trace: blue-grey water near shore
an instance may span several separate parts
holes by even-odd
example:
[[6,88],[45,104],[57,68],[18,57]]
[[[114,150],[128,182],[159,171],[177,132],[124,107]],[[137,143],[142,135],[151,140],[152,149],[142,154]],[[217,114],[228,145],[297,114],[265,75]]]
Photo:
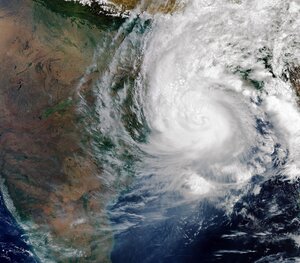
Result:
[[21,228],[6,207],[4,202],[2,194],[0,197],[0,215],[1,213],[0,222],[0,262],[6,263],[15,262],[37,263],[40,261],[36,257],[32,252],[32,249],[28,243],[28,239],[25,232]]

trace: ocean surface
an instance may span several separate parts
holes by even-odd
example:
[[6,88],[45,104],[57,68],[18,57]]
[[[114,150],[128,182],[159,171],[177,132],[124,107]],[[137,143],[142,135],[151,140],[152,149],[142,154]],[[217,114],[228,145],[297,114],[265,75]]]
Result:
[[0,211],[1,215],[0,220],[0,261],[4,263],[13,262],[24,262],[35,263],[40,262],[31,251],[31,247],[28,243],[28,239],[25,232],[21,228],[12,215],[7,209],[1,194],[0,199]]

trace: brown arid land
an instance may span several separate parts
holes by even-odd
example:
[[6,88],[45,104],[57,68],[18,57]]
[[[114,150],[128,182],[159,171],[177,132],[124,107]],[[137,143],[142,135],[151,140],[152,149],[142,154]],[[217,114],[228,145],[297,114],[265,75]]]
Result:
[[[79,93],[91,101],[90,91],[93,81],[92,77],[82,78],[93,57],[94,43],[102,35],[101,29],[83,20],[76,24],[72,18],[65,17],[48,10],[41,4],[26,0],[21,5],[13,1],[4,1],[0,6],[0,26],[1,30],[0,47],[0,142],[1,148],[0,155],[1,175],[9,195],[13,202],[20,220],[26,225],[33,224],[36,232],[45,233],[39,240],[31,240],[37,247],[48,247],[46,258],[53,259],[57,262],[108,262],[112,239],[110,231],[98,227],[107,225],[107,218],[103,211],[105,203],[104,198],[98,198],[98,194],[106,191],[98,177],[102,170],[90,154],[88,142],[82,145],[84,129],[76,106],[79,99]],[[28,234],[34,238],[35,234]]]

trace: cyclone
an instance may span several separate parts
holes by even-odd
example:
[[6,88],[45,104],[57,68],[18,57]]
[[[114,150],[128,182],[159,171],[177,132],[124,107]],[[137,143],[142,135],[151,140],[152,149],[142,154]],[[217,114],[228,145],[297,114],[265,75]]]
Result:
[[[296,96],[287,77],[290,66],[299,63],[299,35],[296,31],[300,24],[299,16],[300,4],[296,1],[231,1],[227,0],[203,1],[190,0],[182,3],[183,7],[172,14],[140,14],[138,9],[132,13],[118,33],[114,42],[108,44],[114,52],[108,68],[99,78],[96,94],[98,102],[98,131],[110,139],[115,147],[102,160],[104,167],[104,177],[113,179],[113,174],[118,174],[119,178],[126,178],[129,172],[133,179],[120,195],[107,208],[116,237],[116,242],[112,255],[112,262],[153,262],[159,259],[163,262],[193,262],[194,257],[182,260],[178,257],[168,258],[165,253],[173,254],[186,245],[200,242],[203,232],[218,224],[222,225],[224,221],[214,221],[224,217],[234,225],[235,216],[243,217],[251,205],[241,208],[250,198],[259,198],[270,181],[278,177],[285,181],[297,182],[299,173],[300,115]],[[220,255],[256,253],[248,247],[238,250],[221,250]],[[270,201],[270,206],[266,211],[270,217],[278,207]],[[124,160],[124,147],[127,155],[133,158]],[[145,252],[148,243],[151,254]],[[188,249],[181,253],[195,253]],[[102,57],[101,48],[96,55]],[[124,80],[124,73],[131,76]],[[210,259],[202,262],[214,262]]]
[[[279,113],[270,111],[270,104],[274,99],[281,100],[281,93],[285,93],[285,101],[290,99],[290,106],[295,107],[293,92],[280,77],[275,77],[276,70],[282,68],[283,54],[276,54],[278,47],[277,38],[282,33],[273,27],[274,20],[283,15],[283,5],[286,9],[288,4],[270,2],[263,5],[258,2],[250,3],[246,1],[237,3],[228,1],[215,1],[210,3],[193,1],[188,1],[185,11],[170,15],[157,15],[150,30],[143,36],[141,69],[132,95],[136,104],[133,110],[137,116],[142,116],[149,130],[146,142],[135,145],[147,155],[141,156],[143,165],[147,165],[147,169],[156,169],[157,180],[182,181],[182,187],[186,189],[187,174],[192,174],[192,178],[202,181],[204,186],[198,193],[208,193],[210,189],[218,188],[222,185],[245,182],[254,175],[266,172],[272,165],[272,154],[275,150],[275,146],[279,143],[284,147],[288,147],[288,139],[282,137],[284,131],[270,125]],[[254,25],[251,10],[260,14]],[[266,21],[265,16],[267,11],[275,17]],[[272,47],[279,63],[275,65]],[[150,174],[144,171],[138,171],[138,175]],[[289,11],[294,16],[291,3]],[[128,48],[125,43],[122,52]],[[294,107],[296,116],[298,110]]]

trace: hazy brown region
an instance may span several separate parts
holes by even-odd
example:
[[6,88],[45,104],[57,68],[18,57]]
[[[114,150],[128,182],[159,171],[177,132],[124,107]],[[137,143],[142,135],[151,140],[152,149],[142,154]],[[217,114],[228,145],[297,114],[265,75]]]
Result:
[[140,1],[134,0],[112,0],[112,2],[119,6],[121,6],[127,10],[133,9],[134,8],[139,5],[141,6],[142,10],[146,10],[151,13],[156,12],[164,12],[162,13],[172,12],[176,9],[177,5],[176,0],[167,0],[163,1],[159,0],[144,0]]
[[290,69],[290,80],[298,96],[300,96],[300,65],[299,67],[295,67],[295,66]]
[[[97,192],[105,191],[97,175],[102,172],[89,153],[88,145],[82,146],[83,128],[80,123],[80,116],[77,111],[78,92],[88,94],[93,81],[90,77],[81,90],[77,89],[87,66],[91,63],[93,54],[92,41],[88,41],[82,26],[76,26],[65,18],[58,17],[56,23],[64,23],[61,31],[52,28],[46,23],[38,23],[37,12],[51,16],[51,12],[27,0],[13,6],[14,1],[0,3],[0,27],[1,31],[0,46],[0,149],[1,176],[5,179],[5,184],[22,221],[35,223],[40,231],[50,232],[50,237],[45,235],[43,240],[39,241],[41,246],[49,246],[48,256],[58,262],[108,262],[111,243],[111,232],[97,229],[96,224],[107,224],[106,218],[102,211],[105,201],[97,197]],[[89,34],[97,37],[99,33],[97,28],[89,27]],[[74,251],[66,259],[64,249]],[[51,249],[52,244],[62,249]]]

